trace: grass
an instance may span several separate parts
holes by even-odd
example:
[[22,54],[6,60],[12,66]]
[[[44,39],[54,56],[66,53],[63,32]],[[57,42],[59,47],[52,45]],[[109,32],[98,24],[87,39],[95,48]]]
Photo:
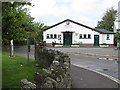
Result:
[[35,64],[34,60],[30,59],[30,63],[28,65],[27,58],[19,56],[11,57],[9,57],[9,53],[3,52],[2,55],[2,88],[20,88],[20,80],[24,78],[25,78],[32,82],[34,81],[34,72],[38,72],[41,73],[41,68],[36,68],[34,64]]

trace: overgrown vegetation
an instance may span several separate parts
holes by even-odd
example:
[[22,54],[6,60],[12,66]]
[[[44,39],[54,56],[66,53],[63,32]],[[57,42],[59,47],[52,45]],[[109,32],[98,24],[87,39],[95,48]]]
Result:
[[35,64],[34,60],[30,59],[30,63],[28,65],[27,58],[19,56],[11,57],[9,57],[9,53],[3,52],[2,55],[2,87],[5,88],[20,88],[20,80],[24,78],[28,79],[28,80],[33,82],[34,80],[34,72],[38,72],[41,73],[41,68],[36,68],[34,64]]

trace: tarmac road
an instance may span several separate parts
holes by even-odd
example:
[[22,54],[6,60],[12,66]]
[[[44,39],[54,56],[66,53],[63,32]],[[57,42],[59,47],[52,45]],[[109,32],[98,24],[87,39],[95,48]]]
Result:
[[[78,67],[71,65],[71,74],[72,88],[114,88],[118,88],[118,84],[111,80],[103,76],[93,72],[85,69],[83,68]],[[102,89],[104,90],[106,89]]]
[[117,79],[118,79],[118,62],[117,64],[116,60],[114,60],[110,59],[112,60],[107,60],[103,58],[100,58],[96,56],[93,56],[79,55],[80,54],[74,55],[71,54],[69,55],[71,59],[71,64],[77,66],[85,68],[90,69],[103,73],[111,76]]
[[[71,65],[71,69],[70,73],[72,82],[72,87],[75,88],[118,88],[119,84],[118,86],[118,83],[115,82],[110,79],[103,76],[94,72],[88,70],[80,67],[77,67],[73,65]],[[15,47],[15,49],[14,54],[17,55],[27,57],[27,46],[19,46]],[[30,58],[34,59],[34,46],[31,46]],[[5,48],[3,48],[3,51],[9,52],[9,50]],[[75,56],[72,58],[72,62],[73,61]]]

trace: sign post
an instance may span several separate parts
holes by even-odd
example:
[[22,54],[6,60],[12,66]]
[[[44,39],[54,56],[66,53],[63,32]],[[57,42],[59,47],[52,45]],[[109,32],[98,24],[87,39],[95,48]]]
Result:
[[13,40],[9,41],[11,42],[10,47],[10,57],[13,57],[14,55],[14,49]]
[[27,38],[27,47],[28,59],[28,65],[29,63],[29,58],[30,46],[30,38],[31,37]]

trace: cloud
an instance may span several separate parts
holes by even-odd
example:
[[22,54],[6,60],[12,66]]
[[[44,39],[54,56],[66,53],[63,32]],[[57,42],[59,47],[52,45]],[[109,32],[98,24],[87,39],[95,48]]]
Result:
[[81,23],[90,22],[92,21],[92,19],[84,16],[79,16],[79,18],[78,16],[79,20]]
[[[96,25],[96,22],[101,19],[107,9],[113,6],[117,9],[117,5],[119,0],[108,0],[110,1],[106,0],[35,0],[31,2],[35,5],[32,9],[31,7],[31,16],[35,17],[35,20],[38,21],[42,18],[46,18],[45,17],[49,19],[49,18],[53,18],[53,19],[54,20],[50,22],[53,23],[54,21],[55,20],[56,23],[56,20],[54,19],[54,17],[58,17],[62,18],[69,17],[69,16],[74,19],[78,18],[81,21],[85,23],[85,22],[90,24],[91,22],[91,26]],[[42,21],[44,21],[43,19]]]
[[31,2],[35,5],[31,10],[31,15],[34,16],[44,17],[49,16],[59,16],[67,14],[67,13],[69,10],[70,9],[66,6],[60,6],[60,7],[56,5],[56,1],[54,0],[37,0],[33,2]]

